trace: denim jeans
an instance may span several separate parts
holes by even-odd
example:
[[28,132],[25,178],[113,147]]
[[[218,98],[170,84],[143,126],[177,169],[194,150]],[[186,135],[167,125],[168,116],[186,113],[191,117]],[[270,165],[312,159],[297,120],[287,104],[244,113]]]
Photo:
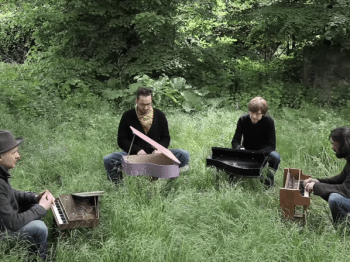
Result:
[[337,193],[331,193],[329,196],[328,201],[329,205],[332,215],[333,220],[335,223],[343,221],[348,215],[349,212],[350,214],[350,198],[347,198]]
[[273,169],[273,171],[269,171],[265,180],[266,181],[263,181],[266,186],[270,186],[270,187],[274,186],[274,176],[279,166],[281,159],[280,154],[275,151],[271,151],[267,156],[267,161],[269,165],[269,167]]
[[[107,179],[111,179],[115,183],[119,182],[122,178],[122,167],[121,163],[122,159],[123,156],[127,155],[127,153],[123,151],[121,152],[115,152],[104,157],[104,163],[107,174]],[[185,150],[181,149],[170,149],[170,150],[180,162],[179,168],[180,166],[180,168],[185,166],[188,165],[190,156],[189,152]]]
[[268,162],[270,167],[276,171],[277,171],[278,168],[281,160],[280,154],[275,151],[273,151],[268,154]]
[[16,241],[20,240],[29,241],[32,245],[32,252],[38,253],[40,257],[45,261],[47,257],[47,243],[48,231],[47,227],[43,221],[39,220],[33,220],[18,230],[16,231],[8,231],[5,233],[1,233],[0,238],[2,239],[7,237],[11,240]]

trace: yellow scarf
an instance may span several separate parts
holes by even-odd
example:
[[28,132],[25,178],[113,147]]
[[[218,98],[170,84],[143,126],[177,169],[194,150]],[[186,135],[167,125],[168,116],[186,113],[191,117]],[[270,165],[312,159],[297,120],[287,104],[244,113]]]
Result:
[[148,113],[144,115],[141,115],[138,113],[137,104],[135,108],[138,119],[140,121],[141,125],[143,128],[146,134],[148,133],[152,125],[153,121],[153,106],[151,109]]

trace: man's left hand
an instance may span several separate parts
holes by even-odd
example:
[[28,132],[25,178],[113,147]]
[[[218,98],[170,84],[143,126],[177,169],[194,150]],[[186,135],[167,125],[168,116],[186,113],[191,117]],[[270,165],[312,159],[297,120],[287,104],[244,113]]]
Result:
[[159,150],[155,150],[151,153],[154,154],[161,153],[161,151]]
[[35,200],[36,203],[40,203],[39,202],[46,192],[47,192],[51,195],[52,195],[50,191],[48,190],[46,190],[40,193],[41,194],[36,195]]

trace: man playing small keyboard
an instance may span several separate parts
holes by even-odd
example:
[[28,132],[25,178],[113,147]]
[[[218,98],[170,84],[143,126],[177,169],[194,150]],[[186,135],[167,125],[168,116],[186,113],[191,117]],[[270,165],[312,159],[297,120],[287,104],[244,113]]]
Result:
[[47,190],[38,195],[31,193],[15,190],[11,186],[9,182],[10,176],[9,170],[15,167],[16,164],[20,157],[18,150],[19,145],[24,141],[20,138],[15,139],[13,135],[8,131],[0,131],[0,239],[8,238],[16,240],[23,240],[30,241],[33,245],[31,249],[39,253],[39,256],[46,261],[46,250],[48,231],[45,223],[40,219],[46,215],[46,211],[50,209],[55,200],[51,193]]
[[305,191],[312,192],[316,195],[320,196],[328,202],[332,215],[333,220],[336,224],[350,218],[348,218],[350,211],[350,127],[340,127],[331,131],[330,139],[332,146],[337,158],[346,160],[346,164],[341,173],[335,176],[327,178],[314,179],[310,178],[304,181]]
[[268,107],[266,100],[261,97],[255,97],[248,103],[248,114],[243,115],[239,118],[234,136],[232,140],[232,147],[234,149],[263,151],[267,153],[269,166],[275,171],[273,172],[269,172],[265,184],[268,186],[274,186],[274,172],[277,171],[280,161],[280,155],[275,151],[276,147],[276,138],[274,120],[266,114]]
[[[118,145],[123,151],[119,152],[115,152],[104,157],[104,163],[107,174],[107,178],[117,184],[122,180],[122,172],[121,161],[122,157],[128,154],[131,145],[132,143],[130,154],[139,155],[145,154],[158,153],[153,147],[138,137],[136,136],[132,145],[133,134],[130,128],[130,125],[166,148],[168,148],[170,141],[170,137],[168,127],[168,123],[164,113],[159,110],[152,107],[152,90],[144,87],[140,87],[137,92],[135,108],[129,110],[123,113],[119,126],[118,133]],[[180,166],[180,171],[184,171],[188,169],[189,158],[189,154],[186,150],[180,149],[169,149],[181,163]]]

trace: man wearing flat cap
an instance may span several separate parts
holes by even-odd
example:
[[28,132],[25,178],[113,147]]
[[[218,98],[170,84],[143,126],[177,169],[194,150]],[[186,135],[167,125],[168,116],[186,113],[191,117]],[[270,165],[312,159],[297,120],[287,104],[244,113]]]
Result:
[[39,256],[46,261],[46,250],[48,230],[45,224],[41,219],[51,207],[55,200],[51,193],[47,190],[39,194],[31,193],[12,189],[9,180],[11,177],[9,170],[15,167],[16,163],[20,158],[20,154],[18,152],[19,145],[23,142],[23,138],[16,138],[8,131],[0,131],[0,239],[8,236],[15,239],[24,239],[32,243],[32,249],[39,253]]

